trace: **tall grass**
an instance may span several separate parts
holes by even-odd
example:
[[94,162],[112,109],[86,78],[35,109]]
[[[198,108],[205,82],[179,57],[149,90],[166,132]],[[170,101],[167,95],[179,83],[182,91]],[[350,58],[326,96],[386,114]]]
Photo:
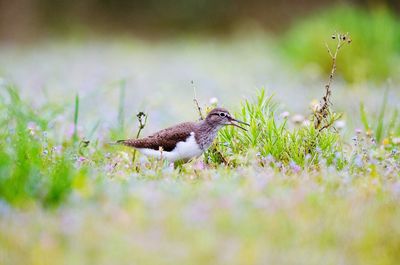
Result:
[[76,94],[75,99],[74,116],[74,125],[73,138],[73,142],[76,143],[77,143],[78,139],[78,127],[79,109],[79,96],[80,95]]
[[[74,179],[77,175],[81,175],[81,169],[76,168],[74,159],[72,155],[73,151],[69,152],[66,150],[58,153],[55,143],[47,137],[48,121],[41,118],[41,110],[35,111],[28,106],[20,97],[16,88],[9,84],[2,93],[3,95],[0,107],[4,114],[0,116],[0,122],[2,126],[0,130],[0,137],[4,140],[0,146],[0,198],[12,204],[21,206],[34,203],[38,203],[48,207],[56,206],[63,202],[72,191],[72,187]],[[78,109],[78,100],[76,100],[75,110]],[[74,142],[76,139],[76,133],[73,134]],[[77,113],[74,120],[77,125]],[[65,146],[66,149],[74,147]]]
[[[34,110],[21,99],[15,87],[7,86],[2,92],[0,103],[0,136],[3,140],[0,146],[0,198],[13,205],[22,206],[32,204],[38,204],[47,207],[57,207],[67,200],[71,194],[95,184],[90,181],[94,176],[93,172],[104,177],[103,171],[113,174],[121,174],[125,178],[131,174],[146,175],[147,170],[155,170],[150,164],[132,163],[127,153],[121,152],[106,155],[107,147],[98,148],[102,145],[91,145],[83,140],[78,146],[75,132],[71,139],[66,139],[61,143],[48,136],[49,124],[54,118],[54,113],[46,106]],[[316,170],[331,165],[342,170],[350,164],[359,167],[359,158],[369,161],[371,157],[366,155],[363,149],[357,150],[347,157],[342,150],[342,140],[337,132],[329,130],[317,131],[311,122],[306,124],[291,126],[287,119],[279,118],[276,114],[279,109],[278,105],[262,88],[254,100],[245,100],[235,116],[250,124],[248,132],[232,127],[227,127],[221,130],[215,145],[205,156],[206,162],[213,167],[218,167],[223,162],[230,167],[243,166],[271,167],[279,171],[301,172],[302,168]],[[399,130],[400,126],[397,120],[399,112],[395,111],[388,122],[380,115],[381,120],[375,127],[379,135],[386,137],[387,130]],[[75,98],[74,127],[78,125],[79,97]],[[398,158],[398,154],[379,153],[381,162],[389,156],[389,162]],[[140,125],[139,132],[146,123],[146,116],[139,112],[138,117]],[[363,111],[362,120],[369,126],[367,113]],[[165,164],[155,173],[160,179]],[[136,170],[131,169],[135,164]]]
[[[313,125],[309,123],[290,129],[287,123],[287,119],[279,120],[276,114],[278,106],[273,100],[272,96],[268,96],[263,88],[259,92],[254,102],[246,100],[242,105],[240,111],[235,115],[239,118],[250,124],[249,131],[243,131],[232,127],[228,127],[222,130],[218,138],[218,150],[224,156],[230,158],[232,163],[241,163],[239,157],[245,157],[251,152],[256,153],[261,164],[269,157],[279,164],[288,165],[293,164],[304,167],[306,165],[318,165],[322,158],[329,163],[333,163],[341,149],[339,142],[339,134],[329,131],[319,131],[315,129]],[[218,156],[211,156],[211,161],[218,162]],[[344,163],[338,163],[338,167],[342,167]]]
[[375,118],[369,116],[366,110],[363,103],[360,104],[360,119],[363,125],[366,132],[375,138],[375,139],[379,144],[383,141],[390,141],[392,137],[400,137],[400,123],[398,118],[399,116],[399,109],[394,109],[391,115],[387,109],[388,89],[386,89],[384,93],[378,116]]
[[126,82],[125,80],[121,80],[119,90],[119,96],[118,115],[118,127],[121,132],[125,131],[124,130],[125,122],[125,98]]

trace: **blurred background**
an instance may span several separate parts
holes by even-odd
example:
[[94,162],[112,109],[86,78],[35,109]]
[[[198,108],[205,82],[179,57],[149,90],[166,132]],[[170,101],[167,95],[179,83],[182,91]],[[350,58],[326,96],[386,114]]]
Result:
[[223,36],[233,32],[239,26],[244,23],[253,23],[262,28],[269,31],[280,32],[286,29],[300,18],[322,9],[344,4],[367,9],[384,7],[398,13],[400,9],[400,1],[392,0],[305,0],[298,1],[224,0],[217,1],[209,0],[174,0],[170,1],[156,0],[143,1],[133,0],[88,0],[84,1],[50,0],[25,0],[7,1],[1,0],[0,5],[0,38],[7,40],[24,40],[46,36],[69,34],[76,34],[78,30],[99,34],[115,35],[122,34],[133,34],[148,38],[170,37],[176,34],[188,33],[195,34],[211,34],[217,36]]
[[400,39],[400,2],[396,0],[356,0],[350,1],[310,0],[294,1],[194,0],[150,1],[108,0],[67,1],[63,0],[20,0],[10,1],[0,0],[0,76],[16,84],[33,105],[48,102],[59,104],[68,102],[72,104],[74,96],[78,92],[83,101],[83,119],[89,122],[99,116],[107,123],[113,123],[117,118],[117,109],[123,97],[130,123],[136,119],[134,114],[141,110],[149,111],[153,118],[153,126],[158,127],[177,119],[193,119],[196,114],[193,107],[193,86],[197,87],[197,95],[202,105],[208,103],[209,98],[217,97],[221,105],[234,108],[245,98],[253,96],[256,89],[264,87],[275,96],[282,105],[282,111],[299,112],[308,115],[310,102],[320,99],[331,65],[331,60],[326,52],[325,43],[336,45],[329,37],[335,32],[350,32],[353,42],[340,53],[334,93],[335,109],[358,116],[359,103],[363,102],[373,112],[379,108],[384,90],[389,87],[389,107],[397,107],[398,98]]

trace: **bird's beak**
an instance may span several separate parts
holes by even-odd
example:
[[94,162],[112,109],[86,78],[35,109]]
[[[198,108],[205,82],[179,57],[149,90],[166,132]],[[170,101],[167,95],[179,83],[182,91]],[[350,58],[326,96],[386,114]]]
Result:
[[247,125],[245,126],[250,126],[250,124],[244,122],[233,118],[232,117],[228,120],[231,122],[227,125],[232,125],[239,128],[244,130],[247,131],[247,129],[239,125],[240,124]]

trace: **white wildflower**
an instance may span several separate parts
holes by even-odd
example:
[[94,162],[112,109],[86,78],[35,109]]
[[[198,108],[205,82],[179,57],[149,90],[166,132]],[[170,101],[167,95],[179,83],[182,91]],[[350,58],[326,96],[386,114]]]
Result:
[[288,118],[290,115],[291,114],[287,111],[285,111],[281,113],[280,116],[282,118]]
[[301,124],[304,120],[304,116],[300,114],[295,114],[292,118],[292,122],[296,124]]
[[216,97],[212,97],[211,99],[210,97],[209,103],[212,105],[217,105],[218,103],[218,99]]
[[343,120],[339,120],[335,122],[335,127],[340,130],[345,128],[346,126],[346,122]]

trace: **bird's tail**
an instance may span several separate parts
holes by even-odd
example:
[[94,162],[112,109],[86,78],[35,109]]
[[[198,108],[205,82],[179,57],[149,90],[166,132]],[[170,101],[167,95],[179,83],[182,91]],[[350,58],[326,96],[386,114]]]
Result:
[[110,145],[124,145],[126,142],[126,140],[118,140],[114,142],[110,142],[106,144]]

